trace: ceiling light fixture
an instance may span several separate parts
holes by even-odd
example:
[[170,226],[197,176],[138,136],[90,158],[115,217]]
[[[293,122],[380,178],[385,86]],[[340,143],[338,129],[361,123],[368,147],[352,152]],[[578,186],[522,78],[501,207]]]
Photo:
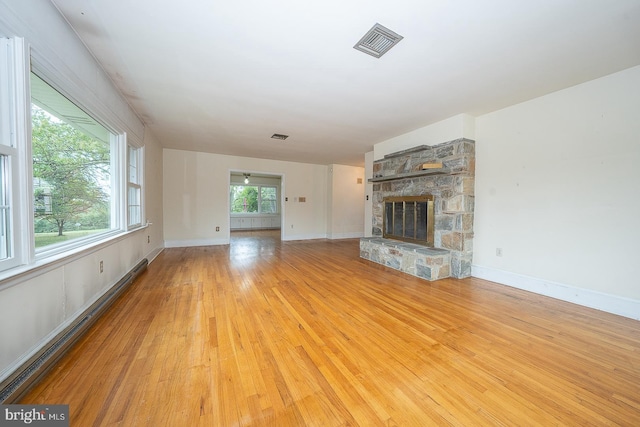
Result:
[[249,184],[249,178],[250,174],[246,173],[244,175],[244,184]]
[[360,40],[354,47],[356,49],[369,55],[379,58],[403,39],[403,37],[378,23],[376,23]]
[[285,140],[286,139],[290,136],[288,135],[274,133],[271,137],[273,139]]

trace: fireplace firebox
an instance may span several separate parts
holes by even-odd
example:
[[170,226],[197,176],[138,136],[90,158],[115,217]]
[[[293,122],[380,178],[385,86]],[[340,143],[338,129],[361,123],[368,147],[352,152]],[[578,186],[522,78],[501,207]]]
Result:
[[434,247],[434,199],[433,195],[424,195],[422,196],[392,197],[384,198],[383,233],[384,238],[394,239],[419,244],[430,247]]

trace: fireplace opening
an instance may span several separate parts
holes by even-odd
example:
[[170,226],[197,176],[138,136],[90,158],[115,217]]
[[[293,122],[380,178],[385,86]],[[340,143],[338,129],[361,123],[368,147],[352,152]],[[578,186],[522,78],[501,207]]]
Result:
[[393,197],[384,198],[383,202],[384,206],[383,225],[383,237],[393,239],[419,244],[430,247],[434,247],[434,199],[433,195],[425,195],[423,196]]

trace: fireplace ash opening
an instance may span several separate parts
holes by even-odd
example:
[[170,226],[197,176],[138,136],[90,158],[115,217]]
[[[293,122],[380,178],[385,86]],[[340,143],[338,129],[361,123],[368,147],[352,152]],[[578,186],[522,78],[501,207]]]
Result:
[[419,244],[430,247],[434,247],[434,199],[433,195],[425,195],[423,196],[391,197],[384,198],[383,233],[384,238],[394,239]]

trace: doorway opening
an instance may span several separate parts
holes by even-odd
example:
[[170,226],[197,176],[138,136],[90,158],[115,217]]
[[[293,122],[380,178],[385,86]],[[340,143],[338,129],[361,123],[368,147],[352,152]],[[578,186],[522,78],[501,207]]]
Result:
[[229,189],[230,205],[229,220],[231,241],[238,238],[259,237],[281,240],[283,212],[282,200],[283,182],[282,175],[276,175],[244,171],[231,171],[230,176],[230,185]]

